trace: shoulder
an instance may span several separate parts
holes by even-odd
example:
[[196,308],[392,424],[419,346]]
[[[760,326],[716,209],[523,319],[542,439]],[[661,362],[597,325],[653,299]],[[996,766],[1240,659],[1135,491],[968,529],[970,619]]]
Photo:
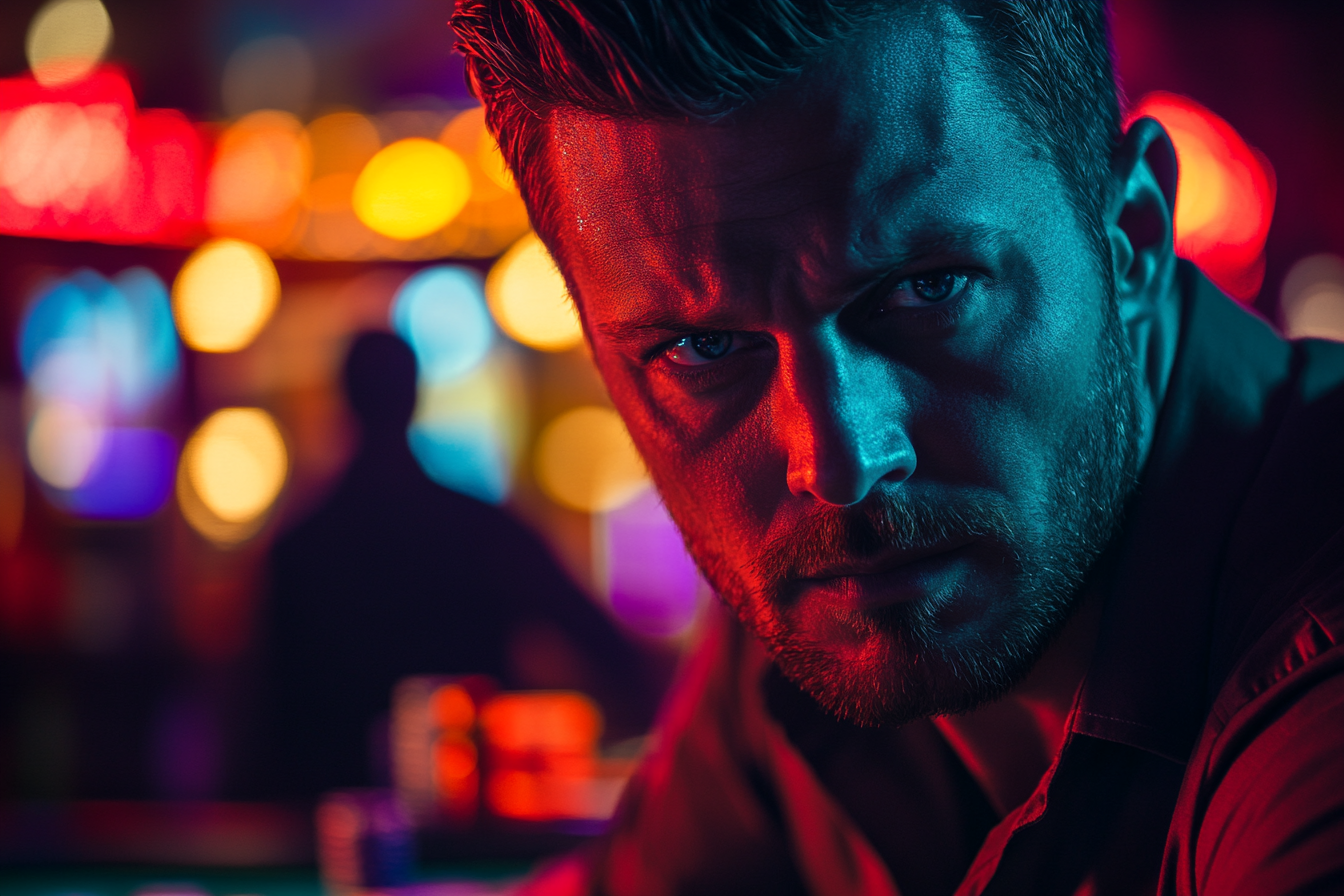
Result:
[[1219,689],[1187,773],[1168,844],[1164,892],[1288,894],[1344,885],[1344,531],[1342,527],[1264,604],[1282,608],[1277,617],[1262,625]]

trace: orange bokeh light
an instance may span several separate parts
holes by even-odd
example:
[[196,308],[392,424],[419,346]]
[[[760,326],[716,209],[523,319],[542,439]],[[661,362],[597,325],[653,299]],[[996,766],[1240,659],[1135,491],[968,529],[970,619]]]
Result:
[[1186,97],[1159,91],[1145,96],[1128,114],[1126,125],[1144,116],[1160,121],[1172,139],[1178,160],[1179,174],[1174,224],[1176,254],[1195,262],[1221,289],[1243,302],[1254,298],[1262,285],[1264,273],[1263,251],[1273,212],[1276,188],[1273,168],[1265,157],[1247,144],[1231,125],[1208,109]]
[[430,699],[430,710],[436,725],[441,729],[465,731],[470,729],[476,721],[476,709],[474,701],[466,688],[459,684],[447,684],[435,690]]
[[595,748],[602,729],[601,712],[590,698],[575,692],[523,692],[500,695],[489,702],[481,712],[481,723],[487,744],[493,749],[513,753],[540,753],[550,755],[589,755]]
[[219,139],[209,180],[205,216],[212,232],[248,240],[273,250],[288,240],[297,224],[299,201],[309,181],[312,159],[308,134],[298,119],[287,113],[268,110],[249,114],[235,122]]
[[[464,734],[454,732],[440,736],[435,745],[435,776],[441,790],[455,791],[454,786],[466,781],[478,770],[478,754],[475,746]],[[443,795],[454,796],[455,792]]]

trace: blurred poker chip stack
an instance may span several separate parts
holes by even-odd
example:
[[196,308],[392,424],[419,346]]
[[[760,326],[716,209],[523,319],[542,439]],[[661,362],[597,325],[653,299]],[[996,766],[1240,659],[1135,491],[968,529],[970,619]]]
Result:
[[402,886],[411,882],[414,862],[414,829],[410,818],[394,791],[383,789],[363,789],[333,792],[325,796],[316,810],[316,838],[321,875],[328,892],[336,896],[348,896],[382,888]]
[[482,779],[479,711],[498,691],[491,678],[479,676],[413,676],[399,682],[392,696],[392,770],[395,789],[417,826],[445,823],[458,828],[471,826],[478,820]]

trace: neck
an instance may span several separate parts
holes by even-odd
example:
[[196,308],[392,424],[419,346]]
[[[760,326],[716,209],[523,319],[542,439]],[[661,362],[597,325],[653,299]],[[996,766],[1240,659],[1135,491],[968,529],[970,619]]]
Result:
[[1067,721],[1077,692],[1085,676],[1099,629],[1101,602],[1097,594],[1085,591],[1072,617],[1038,661],[1027,678],[1005,696],[963,715],[936,717],[934,723],[975,778],[1001,817],[1028,799],[1065,741]]

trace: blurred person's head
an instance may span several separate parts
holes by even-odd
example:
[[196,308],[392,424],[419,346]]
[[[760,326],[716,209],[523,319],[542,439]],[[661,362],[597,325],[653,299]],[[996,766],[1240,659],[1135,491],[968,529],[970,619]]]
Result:
[[412,348],[397,335],[382,331],[366,331],[357,335],[352,342],[344,364],[343,381],[348,404],[357,418],[366,439],[376,440],[386,437],[404,438],[415,408],[417,393],[417,362]]
[[1147,445],[1164,372],[1145,351],[1154,309],[1168,296],[1173,262],[1170,236],[1171,148],[1159,126],[1144,120],[1122,136],[1103,5],[1092,2],[763,0],[749,5],[686,0],[459,2],[454,20],[472,80],[540,231],[568,279],[598,366],[699,566],[792,678],[834,712],[864,723],[962,711],[1002,694],[1022,678],[1069,615],[1086,577],[1113,539]]

